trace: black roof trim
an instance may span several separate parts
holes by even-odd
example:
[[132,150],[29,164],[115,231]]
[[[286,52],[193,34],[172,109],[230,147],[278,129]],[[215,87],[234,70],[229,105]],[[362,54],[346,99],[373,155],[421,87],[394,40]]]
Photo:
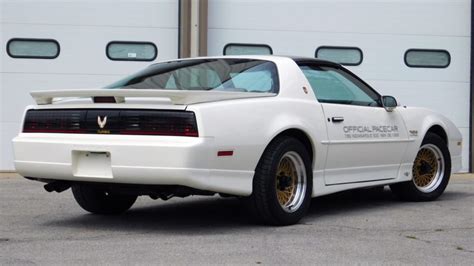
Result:
[[306,63],[310,63],[324,65],[328,65],[336,67],[340,67],[343,65],[334,62],[325,60],[308,57],[293,56],[289,56],[287,57],[295,61],[295,63],[300,64]]

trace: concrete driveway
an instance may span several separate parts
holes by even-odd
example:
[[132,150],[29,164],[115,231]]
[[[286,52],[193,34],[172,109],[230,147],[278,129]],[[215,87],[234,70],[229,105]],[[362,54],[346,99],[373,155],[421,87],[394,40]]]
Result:
[[254,225],[248,220],[246,212],[236,199],[215,197],[193,197],[164,201],[154,201],[146,197],[141,197],[130,211],[121,216],[104,217],[88,214],[76,204],[70,191],[59,194],[45,192],[40,183],[26,180],[10,174],[1,174],[0,179],[0,264],[215,264],[431,264],[440,265],[457,264],[472,265],[474,258],[474,175],[457,175],[453,177],[445,193],[438,201],[421,203],[401,202],[394,198],[389,190],[359,190],[313,199],[311,208],[305,219],[298,225],[283,227],[269,227]]

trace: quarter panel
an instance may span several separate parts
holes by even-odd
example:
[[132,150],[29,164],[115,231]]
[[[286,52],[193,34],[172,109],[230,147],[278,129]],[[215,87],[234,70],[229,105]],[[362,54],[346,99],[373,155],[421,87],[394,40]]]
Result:
[[[189,106],[188,110],[193,110],[198,118],[199,133],[201,137],[214,137],[215,150],[211,153],[210,166],[215,169],[238,170],[247,170],[254,171],[264,150],[274,137],[283,131],[291,128],[300,129],[308,135],[314,145],[315,157],[313,165],[314,170],[322,169],[325,156],[325,147],[320,142],[327,139],[324,117],[320,104],[311,99],[305,100],[293,99],[278,96],[269,98],[226,101]],[[233,150],[233,156],[225,157],[218,157],[217,152],[222,150]]]

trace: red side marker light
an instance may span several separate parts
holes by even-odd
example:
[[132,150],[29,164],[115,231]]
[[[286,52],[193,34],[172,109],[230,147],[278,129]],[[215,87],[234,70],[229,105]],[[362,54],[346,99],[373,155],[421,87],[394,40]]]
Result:
[[217,156],[231,156],[233,155],[233,151],[231,150],[229,151],[218,151]]

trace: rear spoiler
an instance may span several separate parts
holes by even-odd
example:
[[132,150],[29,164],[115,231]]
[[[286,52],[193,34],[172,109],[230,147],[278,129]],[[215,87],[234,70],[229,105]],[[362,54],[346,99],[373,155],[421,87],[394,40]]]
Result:
[[117,103],[123,103],[127,97],[142,97],[165,98],[169,99],[174,105],[184,105],[196,103],[208,102],[235,99],[277,96],[275,93],[240,92],[224,91],[200,91],[178,90],[143,89],[72,89],[70,90],[36,91],[29,93],[31,95],[38,105],[52,104],[55,98],[78,97],[114,97]]

